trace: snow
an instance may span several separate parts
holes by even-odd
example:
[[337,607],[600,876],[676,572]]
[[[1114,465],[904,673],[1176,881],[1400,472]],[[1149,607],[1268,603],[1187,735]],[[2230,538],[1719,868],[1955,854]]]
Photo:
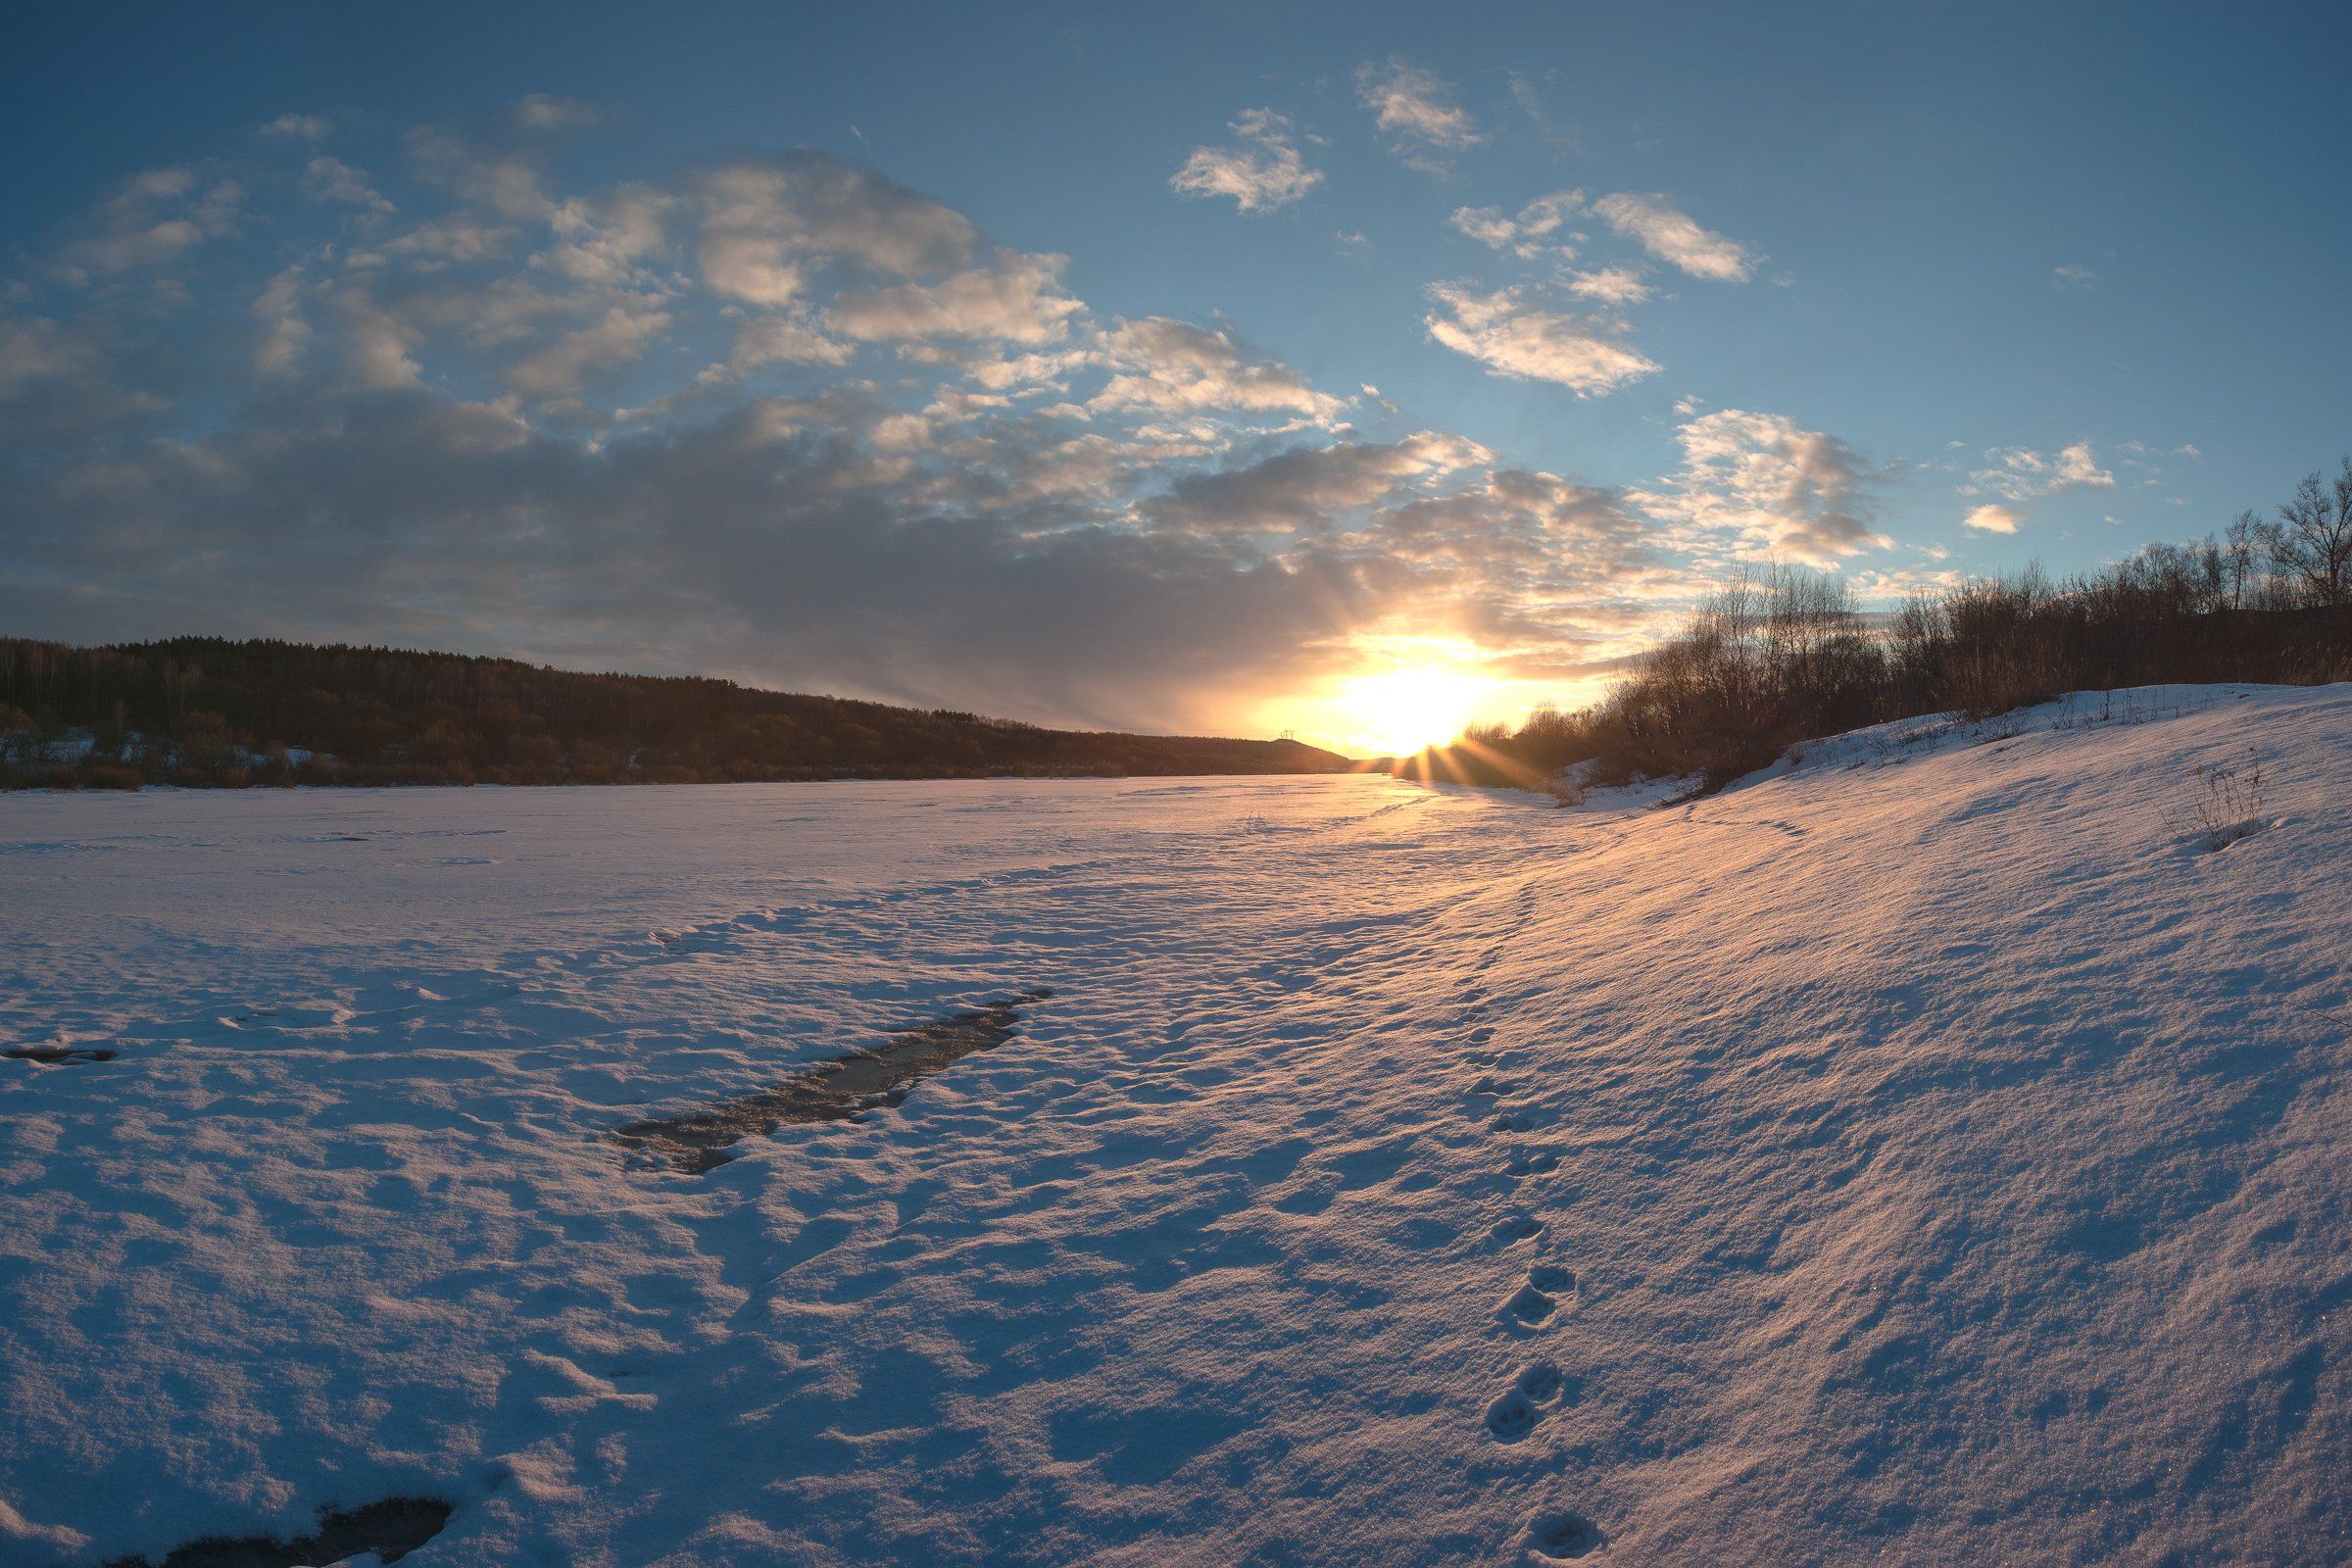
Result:
[[[2352,687],[2147,693],[2088,723],[2095,702],[1822,745],[1725,794],[1660,810],[1352,778],[31,796],[0,800],[0,1046],[108,1047],[113,1061],[0,1063],[0,1564],[89,1564],[212,1533],[302,1535],[323,1507],[424,1493],[457,1512],[409,1564],[1292,1563],[2335,1562],[2352,1553],[2352,1190],[2346,1187]],[[1009,1042],[955,1062],[868,1120],[787,1126],[705,1176],[632,1166],[612,1128],[768,1088],[800,1065],[1043,986]],[[2264,781],[2260,828],[2220,849],[2181,828],[2204,768],[2252,757]]]

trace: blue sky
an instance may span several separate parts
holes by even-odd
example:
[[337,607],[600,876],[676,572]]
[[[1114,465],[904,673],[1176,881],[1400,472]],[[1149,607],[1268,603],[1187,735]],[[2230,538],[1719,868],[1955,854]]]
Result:
[[2059,572],[2219,526],[2351,442],[2341,171],[2352,164],[2335,62],[2352,28],[2307,10],[2129,7],[707,7],[17,8],[0,26],[0,135],[13,155],[0,275],[0,625],[79,640],[198,631],[379,639],[623,668],[679,669],[1079,723],[1279,730],[1363,747],[1397,738],[1383,707],[1507,711],[1585,695],[1727,569],[1779,559],[1843,569],[1872,598],[2040,560]]

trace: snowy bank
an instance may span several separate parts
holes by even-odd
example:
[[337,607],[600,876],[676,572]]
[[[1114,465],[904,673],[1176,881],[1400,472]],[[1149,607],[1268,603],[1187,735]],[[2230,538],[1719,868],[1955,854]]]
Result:
[[[1580,809],[1377,778],[23,798],[0,802],[0,1046],[115,1050],[114,1060],[0,1060],[0,1564],[89,1564],[216,1533],[302,1536],[325,1506],[429,1494],[455,1511],[409,1564],[1098,1563],[2335,1562],[2352,1553],[2352,1188],[2349,688],[2214,690],[2100,723],[2055,707],[1999,727],[1828,742],[1720,796],[1665,810]],[[700,1175],[630,1162],[615,1128],[752,1097],[827,1056],[1042,989],[1002,1043],[953,1062],[866,1119],[782,1126]],[[2220,848],[2197,822],[2215,773],[2260,777],[2255,826]]]

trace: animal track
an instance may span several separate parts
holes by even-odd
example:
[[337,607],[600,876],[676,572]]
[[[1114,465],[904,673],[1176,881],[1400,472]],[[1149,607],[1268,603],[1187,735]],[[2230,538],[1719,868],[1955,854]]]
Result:
[[1507,1247],[1540,1234],[1544,1228],[1544,1223],[1522,1210],[1514,1210],[1503,1217],[1489,1231],[1490,1239],[1498,1246]]
[[1527,1543],[1531,1551],[1542,1560],[1562,1561],[1582,1557],[1603,1544],[1603,1538],[1597,1528],[1582,1516],[1566,1510],[1553,1510],[1536,1516],[1530,1523]]
[[1498,1315],[1507,1323],[1513,1322],[1533,1326],[1546,1321],[1559,1309],[1559,1295],[1575,1290],[1575,1277],[1571,1271],[1558,1265],[1539,1264],[1529,1268],[1526,1282],[1498,1308]]
[[1558,1154],[1549,1151],[1529,1151],[1521,1150],[1513,1152],[1503,1168],[1503,1174],[1513,1177],[1551,1173],[1558,1167]]
[[1537,1361],[1523,1368],[1516,1376],[1511,1387],[1490,1404],[1484,1418],[1487,1429],[1495,1442],[1508,1445],[1522,1442],[1542,1419],[1566,1402],[1567,1382],[1556,1366],[1548,1361]]

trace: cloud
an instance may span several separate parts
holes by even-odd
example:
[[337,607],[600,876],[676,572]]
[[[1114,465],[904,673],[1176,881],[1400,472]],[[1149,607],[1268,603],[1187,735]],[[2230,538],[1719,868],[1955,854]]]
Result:
[[1238,469],[1178,476],[1166,494],[1144,502],[1143,511],[1158,526],[1204,532],[1315,529],[1346,514],[1393,495],[1402,482],[1488,465],[1494,458],[1485,448],[1457,436],[1425,430],[1389,445],[1348,442],[1325,447],[1295,447]]
[[1026,345],[1052,344],[1067,335],[1069,319],[1083,310],[1083,303],[1060,290],[1060,274],[1068,259],[1059,256],[1001,253],[987,266],[954,274],[935,285],[905,284],[873,291],[838,295],[823,316],[827,326],[845,337],[866,341],[911,342],[956,339]]
[[330,121],[323,117],[304,114],[288,113],[261,126],[261,133],[266,136],[300,141],[318,141],[329,134],[332,128]]
[[318,200],[346,204],[376,215],[389,216],[395,211],[393,204],[372,187],[361,172],[331,156],[320,154],[311,158],[304,167],[303,183],[305,189]]
[[1746,281],[1756,262],[1741,246],[1722,235],[1709,231],[1667,203],[1664,197],[1620,193],[1603,196],[1592,204],[1593,210],[1621,234],[1636,240],[1652,256],[1695,277],[1724,281]]
[[1506,217],[1499,208],[1458,208],[1448,219],[1450,225],[1492,249],[1510,251],[1523,260],[1532,260],[1551,249],[1564,259],[1575,255],[1573,245],[1547,245],[1544,239],[1558,231],[1583,205],[1583,192],[1569,189],[1540,197],[1526,204],[1515,217]]
[[1452,86],[1433,74],[1393,59],[1384,65],[1366,64],[1358,69],[1356,79],[1360,102],[1375,112],[1377,128],[1391,136],[1393,145],[1421,167],[1442,167],[1439,155],[1449,155],[1480,145],[1485,139],[1471,116],[1452,101]]
[[672,319],[668,313],[648,303],[611,305],[596,320],[511,364],[505,378],[518,389],[541,398],[567,398],[579,392],[584,376],[623,366],[643,354],[668,327]]
[[805,319],[771,315],[747,320],[737,331],[731,353],[731,367],[738,375],[777,363],[838,367],[848,364],[856,352],[851,345],[829,338]]
[[1435,341],[1483,363],[1494,373],[1517,378],[1545,380],[1566,386],[1583,396],[1603,392],[1660,369],[1656,364],[1609,336],[1608,322],[1547,311],[1532,304],[1526,291],[1515,288],[1483,294],[1460,284],[1438,284],[1429,291],[1441,308],[1425,317],[1425,324]]
[[1248,353],[1230,332],[1158,318],[1121,322],[1100,337],[1098,356],[1115,369],[1112,377],[1091,401],[1091,406],[1110,410],[1151,410],[1165,414],[1184,414],[1222,409],[1257,413],[1289,412],[1319,420],[1334,416],[1344,405],[1338,398],[1316,391],[1310,380],[1293,368]]
[[722,295],[761,306],[787,305],[804,290],[809,270],[840,262],[893,277],[934,276],[965,265],[979,248],[977,230],[960,213],[867,171],[855,170],[821,154],[794,153],[727,165],[703,177],[695,194],[704,220],[698,258],[706,284]]
[[95,209],[62,250],[68,275],[78,280],[171,262],[198,245],[230,232],[238,220],[245,191],[235,179],[210,177],[189,165],[149,171],[125,181]]
[[[1003,249],[946,204],[813,151],[729,160],[645,182],[570,189],[539,147],[592,112],[535,100],[468,127],[427,126],[408,140],[423,179],[393,208],[359,168],[272,148],[253,170],[192,163],[107,194],[8,283],[0,334],[0,612],[29,632],[77,638],[205,631],[410,642],[604,667],[682,669],[1076,723],[1226,726],[1257,699],[1348,668],[1366,637],[1462,635],[1500,666],[1556,672],[1626,653],[1675,578],[1625,497],[1560,476],[1497,468],[1485,446],[1440,429],[1353,430],[1348,416],[1394,417],[1375,392],[1331,393],[1220,319],[1099,318],[1067,285],[1063,258]],[[1606,327],[1537,307],[1534,295],[1455,293],[1444,319],[1501,372],[1608,383]],[[227,235],[197,267],[172,269],[172,304],[122,273]]]
[[2012,509],[1995,504],[1986,503],[1973,508],[1964,519],[1964,527],[1981,531],[2006,535],[2015,533],[2021,520],[2020,514]]
[[1632,499],[1652,515],[1681,526],[1683,543],[1700,557],[1728,546],[1734,557],[1784,557],[1823,567],[1867,550],[1889,548],[1892,542],[1874,528],[1868,470],[1849,447],[1830,434],[1803,429],[1786,416],[1725,410],[1693,416],[1677,429],[1685,460],[1669,490],[1634,493]]
[[1640,303],[1647,299],[1653,291],[1637,271],[1622,267],[1573,273],[1568,280],[1569,291],[1579,296],[1608,305],[1621,306]]
[[1986,492],[2013,503],[2025,503],[2078,488],[2109,489],[2117,485],[2113,473],[2098,465],[2090,442],[2076,442],[2050,455],[2020,447],[1990,449],[1985,454],[1990,466],[1970,473],[1970,482],[1960,488],[1963,496]]
[[1241,212],[1271,210],[1297,202],[1323,179],[1322,172],[1306,167],[1291,136],[1291,121],[1267,108],[1246,111],[1230,127],[1246,145],[1236,148],[1196,147],[1168,183],[1177,194],[1199,198],[1231,197]]
[[2098,275],[2090,269],[2076,265],[2062,265],[2053,269],[2053,285],[2064,288],[2086,289],[2094,287],[2098,281]]

